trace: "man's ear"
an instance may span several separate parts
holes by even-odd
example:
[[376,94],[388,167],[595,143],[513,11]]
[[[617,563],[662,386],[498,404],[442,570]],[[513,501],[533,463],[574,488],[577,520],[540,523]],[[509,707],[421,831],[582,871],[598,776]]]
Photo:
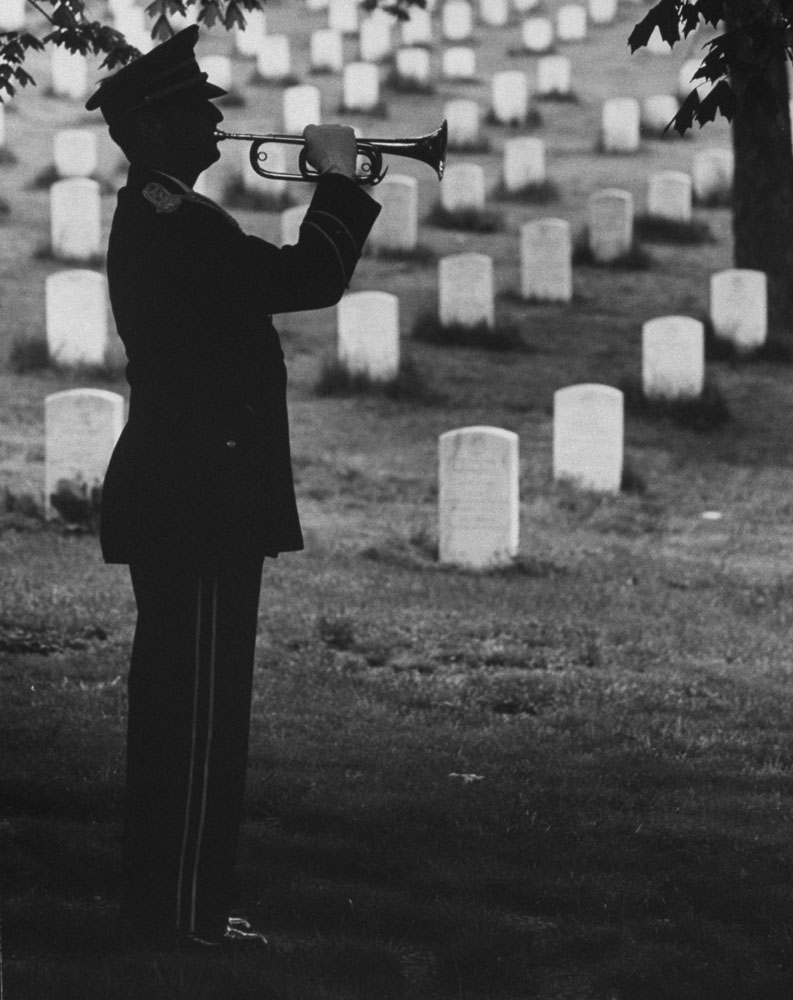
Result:
[[166,125],[163,117],[153,110],[141,112],[137,117],[136,130],[141,140],[148,145],[159,147],[169,140]]

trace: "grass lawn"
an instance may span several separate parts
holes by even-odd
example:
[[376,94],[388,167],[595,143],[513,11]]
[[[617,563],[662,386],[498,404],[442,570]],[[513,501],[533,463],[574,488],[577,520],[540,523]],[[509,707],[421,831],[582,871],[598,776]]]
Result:
[[[475,234],[426,226],[420,240],[437,257],[466,248],[492,254],[500,317],[521,331],[520,351],[437,344],[406,333],[436,304],[435,263],[364,256],[351,287],[398,294],[405,358],[427,383],[424,396],[317,394],[317,379],[333,352],[334,310],[278,318],[290,372],[293,453],[307,551],[267,562],[260,614],[248,790],[239,862],[238,906],[271,938],[266,955],[216,959],[122,949],[116,927],[127,663],[135,610],[125,569],[102,565],[95,537],[66,534],[13,511],[0,514],[0,853],[4,997],[14,1000],[787,1000],[793,995],[791,816],[793,408],[790,367],[767,360],[709,362],[708,385],[730,418],[707,426],[643,406],[626,414],[626,487],[618,496],[597,496],[550,481],[553,390],[578,382],[634,384],[640,373],[641,323],[664,314],[707,316],[709,274],[731,262],[729,209],[701,210],[714,240],[700,245],[651,243],[645,271],[575,267],[575,299],[569,306],[526,304],[518,300],[518,226],[551,213],[583,227],[587,195],[601,186],[625,186],[643,206],[650,170],[689,169],[694,150],[730,142],[723,124],[674,142],[646,141],[636,157],[596,156],[600,102],[605,95],[669,93],[687,51],[669,57],[627,56],[632,7],[584,43],[569,47],[579,102],[544,104],[540,135],[559,198],[552,205],[494,202],[502,228]],[[45,96],[46,62],[7,120],[17,163],[0,168],[9,213],[0,220],[0,442],[0,490],[37,499],[43,487],[43,399],[48,393],[88,383],[124,393],[125,381],[49,371],[14,374],[6,364],[16,342],[43,338],[43,281],[58,263],[34,256],[48,238],[47,194],[28,185],[49,163],[53,128],[86,122],[81,109]],[[521,546],[514,568],[477,574],[437,565],[437,437],[446,430],[475,423],[503,427],[520,434]],[[480,30],[477,83],[440,85],[433,95],[388,94],[388,119],[355,124],[361,134],[421,135],[438,125],[447,98],[489,95],[486,74],[500,67],[536,71],[533,58],[510,56],[518,28]],[[306,77],[308,34],[322,16],[285,4],[272,6],[268,30],[290,30],[297,73]],[[277,90],[227,111],[228,130],[277,131]],[[473,155],[496,190],[506,129],[488,126],[488,150]],[[404,159],[390,169],[418,177],[423,213],[437,200],[437,182],[425,166]],[[276,213],[234,210],[245,229],[275,237]],[[114,178],[118,158],[100,128],[100,174]],[[340,80],[316,76],[328,110],[340,104]],[[230,40],[213,32],[206,51],[228,52]],[[244,81],[251,67],[238,58],[234,74]],[[107,228],[114,199],[103,198]]]

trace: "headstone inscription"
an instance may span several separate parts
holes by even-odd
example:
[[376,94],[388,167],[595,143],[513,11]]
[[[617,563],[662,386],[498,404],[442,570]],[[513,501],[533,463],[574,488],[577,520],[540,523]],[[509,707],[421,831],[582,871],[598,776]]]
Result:
[[652,400],[672,400],[695,399],[702,395],[705,369],[704,326],[699,320],[683,316],[663,316],[644,322],[642,329],[642,384],[645,397]]
[[544,96],[568,96],[571,91],[571,64],[568,57],[560,55],[548,55],[538,59],[537,70],[537,94]]
[[51,81],[52,91],[54,95],[77,101],[85,97],[88,85],[87,66],[86,57],[79,53],[73,53],[61,46],[53,46],[51,53]]
[[441,20],[442,34],[444,39],[451,42],[457,42],[466,41],[472,37],[473,31],[473,13],[472,8],[468,0],[446,0],[441,12]]
[[371,379],[385,381],[395,378],[399,370],[399,300],[395,294],[375,291],[365,291],[343,295],[337,307],[338,360],[350,374],[362,374]]
[[553,476],[555,480],[567,480],[584,489],[603,492],[618,492],[621,484],[623,460],[624,413],[623,392],[609,386],[589,383],[570,386],[558,390],[554,393],[553,414]]
[[443,326],[459,325],[472,327],[483,323],[492,329],[495,318],[493,263],[491,256],[475,253],[463,253],[443,257],[439,262],[439,319]]
[[715,200],[727,200],[732,190],[734,166],[734,155],[732,149],[712,149],[694,154],[692,161],[692,172],[693,194],[696,202],[705,203]]
[[474,569],[487,569],[507,565],[517,556],[519,543],[519,435],[501,428],[486,426],[469,426],[446,432],[439,437],[439,559],[441,563],[452,564]]
[[272,35],[266,35],[260,39],[256,52],[256,73],[262,80],[275,81],[284,80],[290,76],[291,70],[291,60],[290,41],[288,36],[283,34],[276,34]]

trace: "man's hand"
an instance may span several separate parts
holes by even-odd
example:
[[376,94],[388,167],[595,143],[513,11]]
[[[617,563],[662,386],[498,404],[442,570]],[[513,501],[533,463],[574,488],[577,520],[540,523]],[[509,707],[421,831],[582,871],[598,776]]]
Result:
[[307,125],[303,132],[305,143],[305,153],[307,161],[319,174],[336,173],[352,178],[356,176],[357,150],[354,130],[350,126],[334,125]]

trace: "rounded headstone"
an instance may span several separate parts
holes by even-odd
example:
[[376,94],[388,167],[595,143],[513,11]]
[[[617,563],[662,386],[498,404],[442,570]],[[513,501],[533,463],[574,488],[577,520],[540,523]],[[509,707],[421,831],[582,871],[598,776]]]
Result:
[[603,151],[614,153],[629,153],[638,151],[640,143],[640,104],[636,98],[612,98],[604,101],[602,108],[602,127],[601,138]]
[[568,96],[571,90],[571,64],[568,57],[560,55],[548,55],[540,58],[537,65],[537,93],[544,96],[553,95]]
[[341,72],[344,63],[343,56],[343,35],[337,30],[330,27],[312,32],[310,40],[310,65],[313,70],[334,72],[335,73]]
[[51,51],[52,92],[57,96],[64,97],[74,100],[80,100],[84,98],[88,87],[87,64],[86,57],[78,53],[73,53],[61,46],[54,46]]
[[484,254],[464,253],[443,257],[439,262],[439,318],[442,325],[447,326],[457,324],[470,327],[483,323],[492,328],[495,320],[493,267],[492,258]]
[[485,173],[482,165],[471,163],[452,163],[446,167],[443,182],[440,186],[440,203],[445,210],[452,212],[463,209],[483,209],[485,204]]
[[614,387],[590,383],[561,388],[554,393],[553,410],[553,476],[555,480],[567,480],[584,489],[603,492],[616,492],[620,490],[623,466],[624,410],[623,393]]
[[504,27],[508,23],[509,15],[509,6],[507,0],[479,0],[479,18],[482,24],[493,27]]
[[233,81],[232,62],[229,57],[221,55],[203,55],[198,60],[201,71],[207,73],[209,81],[227,91],[231,91]]
[[353,111],[362,111],[373,110],[379,102],[379,70],[375,64],[363,62],[354,62],[346,65],[343,72],[343,102],[345,109]]
[[573,287],[572,260],[572,246],[570,225],[566,220],[549,218],[523,223],[520,232],[521,297],[525,300],[560,302],[571,302]]
[[692,180],[689,174],[679,171],[663,171],[652,175],[649,180],[647,210],[649,215],[656,217],[684,223],[690,222],[692,217]]
[[394,294],[376,291],[363,291],[344,295],[337,305],[338,359],[345,369],[352,374],[363,374],[374,380],[391,380],[399,373],[399,300]]
[[108,357],[107,289],[105,276],[99,272],[86,269],[71,269],[50,274],[45,281],[45,304],[46,334],[49,356],[57,364],[65,366],[90,365],[103,365]]
[[87,178],[77,177],[57,181],[50,186],[50,215],[51,249],[55,257],[62,260],[86,261],[101,253],[101,210],[100,187],[97,181]]
[[588,5],[588,16],[590,21],[594,24],[608,24],[613,22],[616,18],[618,5],[618,0],[589,0]]
[[444,117],[447,121],[448,132],[447,141],[450,149],[469,147],[480,143],[480,124],[481,114],[479,105],[476,101],[468,99],[458,99],[447,102],[444,108]]
[[542,184],[545,180],[545,144],[543,140],[533,137],[519,137],[508,138],[504,144],[503,161],[503,180],[505,191],[518,191],[532,184]]
[[284,133],[289,134],[302,134],[304,127],[310,124],[321,124],[321,111],[320,106],[321,100],[319,87],[308,84],[288,87],[283,92],[283,115]]
[[418,240],[418,182],[415,177],[389,173],[380,184],[372,189],[372,196],[381,206],[381,211],[368,238],[368,244],[377,250],[402,251],[410,251],[416,248]]
[[291,72],[291,57],[289,36],[281,34],[276,35],[267,35],[260,39],[256,52],[256,72],[259,77],[266,80],[281,80],[289,76]]
[[400,26],[402,43],[406,46],[431,44],[432,38],[432,21],[429,11],[415,6],[410,7],[408,19],[402,22]]
[[691,91],[700,88],[704,82],[703,80],[693,80],[694,75],[698,70],[701,64],[702,59],[687,59],[682,65],[678,73],[678,95],[681,100],[685,99]]
[[611,263],[620,258],[630,250],[633,242],[633,198],[630,192],[618,189],[604,189],[591,194],[588,204],[588,236],[589,248],[595,260],[601,263]]
[[765,342],[767,334],[767,278],[764,272],[748,269],[727,269],[711,275],[710,292],[710,317],[715,334],[733,344],[740,353],[760,348]]
[[358,30],[359,20],[359,6],[357,0],[329,0],[328,13],[328,27],[338,31],[343,35],[355,34]]
[[67,129],[56,132],[53,141],[53,156],[55,168],[60,178],[81,177],[90,177],[97,170],[97,148],[96,133],[87,129]]
[[359,61],[376,63],[381,61],[390,55],[392,48],[391,36],[393,17],[381,10],[377,10],[368,15],[360,24],[359,35]]
[[547,52],[554,45],[554,29],[553,24],[547,17],[533,17],[525,19],[521,26],[522,47],[527,51],[537,53]]
[[443,51],[442,58],[442,74],[446,79],[473,80],[476,75],[476,59],[475,52],[472,48],[460,46],[454,46]]
[[661,95],[648,96],[641,102],[641,126],[655,133],[663,133],[679,109],[679,103],[675,95]]
[[21,31],[25,28],[26,0],[4,0],[0,6],[0,31],[4,32]]
[[413,47],[399,48],[396,53],[396,67],[397,73],[401,78],[412,80],[421,84],[429,83],[431,74],[430,67],[430,55],[426,48],[415,46]]
[[644,322],[642,329],[642,382],[644,395],[649,399],[674,400],[698,398],[703,392],[705,371],[704,326],[699,320],[683,316],[663,316]]

